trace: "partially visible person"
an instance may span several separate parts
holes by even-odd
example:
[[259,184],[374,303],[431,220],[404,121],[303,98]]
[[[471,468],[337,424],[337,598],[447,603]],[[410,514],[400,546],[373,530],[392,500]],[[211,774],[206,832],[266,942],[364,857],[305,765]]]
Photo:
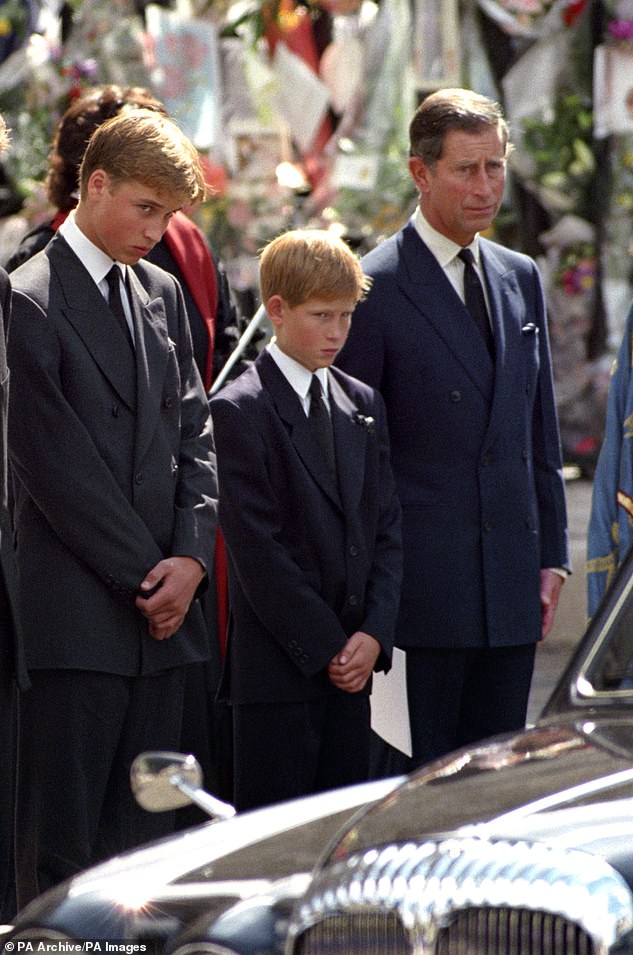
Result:
[[[3,756],[0,777],[0,922],[9,922],[16,910],[12,847],[13,835],[15,768],[16,692],[19,669],[18,650],[11,598],[13,594],[14,572],[10,523],[7,510],[7,448],[6,443],[9,382],[9,371],[7,365],[6,340],[11,314],[10,283],[6,272],[0,268],[0,533],[2,537],[0,544],[0,752]],[[7,150],[9,135],[4,118],[0,115],[0,154]]]
[[633,543],[633,384],[632,362],[633,332],[633,307],[630,307],[618,352],[613,365],[608,397],[604,439],[599,454],[593,479],[592,500],[587,537],[587,608],[589,618],[593,617],[616,572]]
[[237,809],[247,809],[368,779],[370,730],[369,698],[372,671],[389,669],[401,574],[400,511],[389,460],[388,436],[383,401],[375,391],[331,366],[348,333],[353,312],[368,285],[355,255],[343,241],[322,230],[294,230],[268,243],[260,258],[261,295],[275,332],[274,340],[249,369],[210,400],[219,466],[220,524],[225,537],[229,562],[230,630],[221,690],[232,704],[234,732],[234,799]]
[[468,89],[445,89],[426,96],[411,119],[408,167],[419,193],[419,204],[406,226],[362,259],[363,270],[373,279],[370,292],[356,310],[350,334],[336,364],[380,391],[387,407],[394,470],[403,513],[404,573],[395,644],[405,650],[413,752],[410,763],[378,757],[376,771],[413,768],[478,739],[524,726],[536,647],[551,629],[563,580],[569,568],[565,495],[543,289],[534,260],[482,237],[492,224],[502,202],[510,144],[507,124],[497,103]]
[[7,439],[13,475],[19,620],[31,686],[20,695],[16,811],[16,865],[19,908],[49,886],[108,856],[173,830],[173,816],[143,812],[129,790],[129,765],[141,750],[179,748],[186,666],[208,657],[208,636],[199,601],[212,561],[217,499],[212,433],[207,398],[194,361],[190,331],[180,285],[170,274],[140,259],[158,242],[175,212],[204,198],[204,179],[196,150],[173,122],[156,112],[138,109],[114,117],[95,130],[81,163],[79,201],[46,248],[12,273],[13,309],[8,355],[12,376]]

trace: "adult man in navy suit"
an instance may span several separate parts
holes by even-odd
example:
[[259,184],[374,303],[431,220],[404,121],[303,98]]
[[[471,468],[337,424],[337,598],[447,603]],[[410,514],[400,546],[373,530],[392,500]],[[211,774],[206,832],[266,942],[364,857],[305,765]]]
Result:
[[[443,89],[425,98],[411,120],[409,169],[419,192],[419,206],[405,227],[362,259],[363,268],[372,278],[371,292],[357,309],[348,341],[338,360],[340,367],[379,389],[387,406],[394,472],[403,511],[404,572],[395,643],[407,651],[407,678],[414,767],[479,738],[524,726],[536,644],[550,631],[568,561],[565,502],[543,291],[534,261],[479,236],[491,226],[502,200],[509,146],[507,126],[498,105],[472,91]],[[462,262],[462,248],[471,250],[475,266]],[[473,305],[470,292],[479,293],[479,303]]]
[[276,238],[263,251],[259,268],[262,297],[275,330],[275,340],[250,368],[211,401],[218,462],[221,524],[229,558],[230,627],[223,687],[234,713],[234,803],[241,810],[368,779],[370,751],[369,695],[372,669],[389,669],[401,574],[400,510],[390,466],[385,411],[381,397],[367,385],[329,368],[346,338],[353,310],[367,283],[356,257],[340,239],[319,230],[295,230]]

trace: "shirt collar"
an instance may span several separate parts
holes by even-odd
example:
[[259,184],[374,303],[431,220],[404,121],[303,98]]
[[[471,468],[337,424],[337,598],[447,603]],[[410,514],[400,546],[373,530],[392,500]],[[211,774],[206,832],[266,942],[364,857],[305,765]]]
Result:
[[[441,265],[443,269],[457,256],[462,247],[450,239],[440,233],[429,224],[418,205],[411,220],[417,232]],[[472,242],[468,247],[472,251],[475,262],[479,266],[479,234],[476,234]]]
[[[312,372],[281,350],[274,339],[267,346],[267,350],[301,400],[305,402],[308,395],[312,376]],[[329,384],[328,371],[325,367],[314,370],[321,384],[323,394],[327,397],[329,393]]]
[[[75,210],[71,210],[65,221],[61,224],[58,231],[63,237],[70,247],[80,260],[97,285],[104,281],[113,264],[112,258],[96,246],[82,231],[76,222]],[[125,277],[126,264],[117,263],[122,270],[123,279]]]

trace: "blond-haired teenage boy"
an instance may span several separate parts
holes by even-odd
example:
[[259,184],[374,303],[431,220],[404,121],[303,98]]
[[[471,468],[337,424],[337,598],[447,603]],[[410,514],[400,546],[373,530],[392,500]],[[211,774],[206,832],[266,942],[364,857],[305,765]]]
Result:
[[174,123],[157,113],[138,110],[107,121],[92,136],[81,167],[79,203],[47,247],[12,274],[15,326],[9,342],[9,359],[14,372],[9,414],[9,449],[15,476],[15,516],[19,581],[18,606],[31,685],[20,701],[16,856],[20,907],[38,892],[99,859],[169,830],[169,818],[140,811],[129,794],[129,763],[144,748],[178,748],[185,666],[206,656],[205,624],[196,598],[212,560],[216,499],[215,465],[208,405],[192,355],[191,338],[180,285],[162,269],[139,261],[160,238],[175,211],[204,197],[204,181],[195,149]]
[[354,254],[344,242],[325,231],[295,230],[276,238],[264,250],[259,264],[262,298],[275,331],[275,339],[251,367],[210,401],[218,456],[220,517],[229,556],[231,622],[223,686],[234,712],[234,800],[240,810],[367,779],[369,770],[369,696],[372,670],[389,668],[401,573],[400,511],[390,467],[386,419],[382,400],[373,389],[330,367],[346,339],[355,306],[369,285]]

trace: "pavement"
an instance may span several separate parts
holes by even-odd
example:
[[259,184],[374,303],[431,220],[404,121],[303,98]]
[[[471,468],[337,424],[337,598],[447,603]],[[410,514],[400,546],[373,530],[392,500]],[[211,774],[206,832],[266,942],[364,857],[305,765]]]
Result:
[[574,470],[570,469],[566,487],[570,544],[573,572],[562,588],[557,615],[552,630],[544,642],[538,646],[533,680],[528,710],[528,722],[532,722],[540,713],[568,660],[583,634],[586,625],[585,564],[586,534],[590,510],[592,486],[591,481],[575,476]]

